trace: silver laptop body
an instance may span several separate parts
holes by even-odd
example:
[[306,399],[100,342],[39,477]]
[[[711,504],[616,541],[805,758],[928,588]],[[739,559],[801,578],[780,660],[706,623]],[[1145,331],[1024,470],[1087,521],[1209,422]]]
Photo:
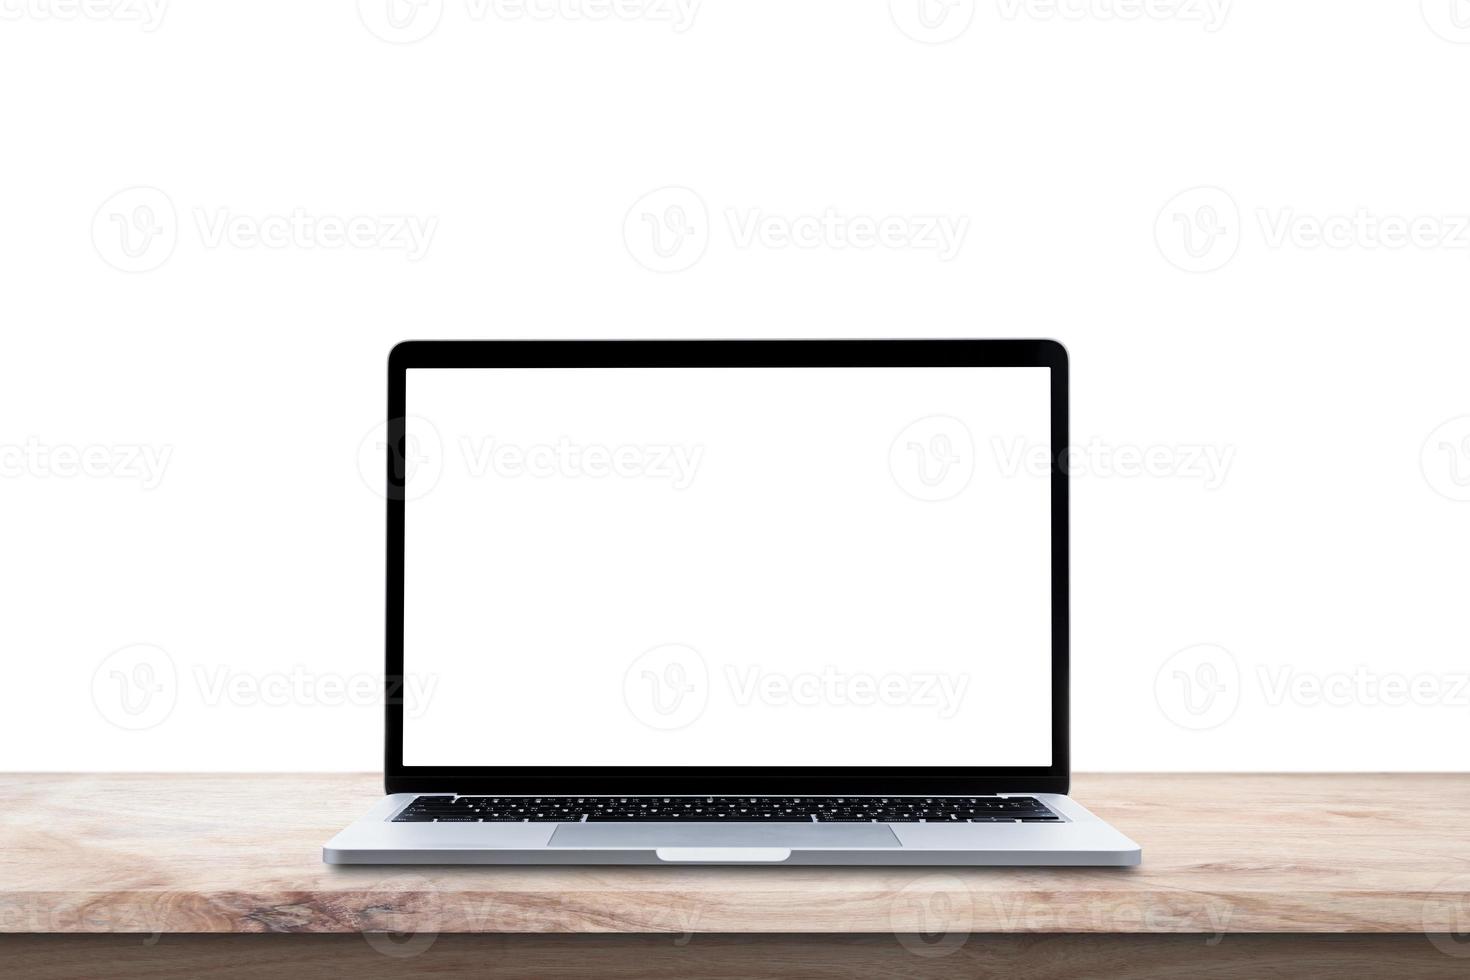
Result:
[[386,796],[323,847],[327,864],[445,864],[1138,865],[1142,849],[1068,796],[1067,353],[1043,340],[777,341],[412,341],[390,353],[388,422],[363,448],[385,456],[388,520]]

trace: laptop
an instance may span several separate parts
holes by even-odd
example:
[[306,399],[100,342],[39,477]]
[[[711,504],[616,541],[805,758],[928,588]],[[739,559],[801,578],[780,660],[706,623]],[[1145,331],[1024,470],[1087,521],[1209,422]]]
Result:
[[717,341],[405,341],[389,354],[387,434],[367,450],[383,452],[387,503],[386,796],[324,846],[327,864],[960,865],[1138,865],[1141,848],[1068,796],[1068,615],[1067,352],[1048,340],[723,340]]

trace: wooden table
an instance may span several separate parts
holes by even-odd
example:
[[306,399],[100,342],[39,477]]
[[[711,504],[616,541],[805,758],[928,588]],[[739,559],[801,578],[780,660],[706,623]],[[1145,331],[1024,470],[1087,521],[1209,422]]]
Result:
[[1361,975],[1470,976],[1470,931],[1470,775],[1096,775],[1076,777],[1072,795],[1144,846],[1138,869],[486,868],[331,868],[320,863],[321,845],[381,793],[374,775],[0,775],[6,805],[0,817],[0,976],[294,977],[305,973],[371,978],[468,973],[479,976],[852,976],[1261,976],[1274,970],[1302,976]]

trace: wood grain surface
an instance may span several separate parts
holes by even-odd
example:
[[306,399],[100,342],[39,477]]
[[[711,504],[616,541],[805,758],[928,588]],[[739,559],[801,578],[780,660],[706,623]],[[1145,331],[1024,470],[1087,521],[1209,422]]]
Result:
[[281,980],[294,977],[400,980],[417,977],[538,978],[596,977],[600,980],[643,978],[738,980],[779,976],[839,980],[855,977],[932,978],[1004,977],[1008,980],[1077,980],[1081,978],[1257,980],[1262,977],[1289,977],[1295,980],[1392,977],[1463,979],[1470,970],[1470,961],[1434,947],[1423,935],[1233,935],[1220,941],[1189,935],[978,935],[930,948],[908,948],[891,936],[698,936],[687,942],[664,935],[447,935],[396,945],[370,935],[236,935],[143,937],[114,935],[0,936],[0,975],[36,980],[186,980]]
[[0,932],[13,933],[444,933],[663,933],[675,937],[738,933],[877,933],[924,945],[992,933],[1049,934],[1417,933],[1455,954],[1465,945],[1448,934],[1470,925],[1470,775],[1094,775],[1075,778],[1073,796],[1143,845],[1143,867],[1133,869],[495,868],[332,868],[321,863],[321,845],[380,796],[382,779],[374,775],[153,775],[19,774],[0,776],[6,805],[0,815]]

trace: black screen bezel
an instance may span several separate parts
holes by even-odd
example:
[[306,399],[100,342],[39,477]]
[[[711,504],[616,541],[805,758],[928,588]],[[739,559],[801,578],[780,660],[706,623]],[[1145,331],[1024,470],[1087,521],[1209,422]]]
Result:
[[[1068,486],[1061,455],[1068,442],[1068,357],[1063,345],[1051,340],[926,339],[894,340],[405,341],[392,349],[388,365],[388,442],[397,447],[404,437],[406,371],[424,368],[609,368],[1049,367],[1050,371],[1052,614],[1052,764],[1044,767],[647,767],[405,766],[402,759],[403,705],[397,680],[403,676],[404,482],[390,452],[387,468],[386,723],[386,792],[430,792],[580,795],[678,794],[781,795],[988,794],[1002,792],[1067,792],[1069,783],[1069,583]],[[921,759],[924,747],[915,745],[914,756]]]

